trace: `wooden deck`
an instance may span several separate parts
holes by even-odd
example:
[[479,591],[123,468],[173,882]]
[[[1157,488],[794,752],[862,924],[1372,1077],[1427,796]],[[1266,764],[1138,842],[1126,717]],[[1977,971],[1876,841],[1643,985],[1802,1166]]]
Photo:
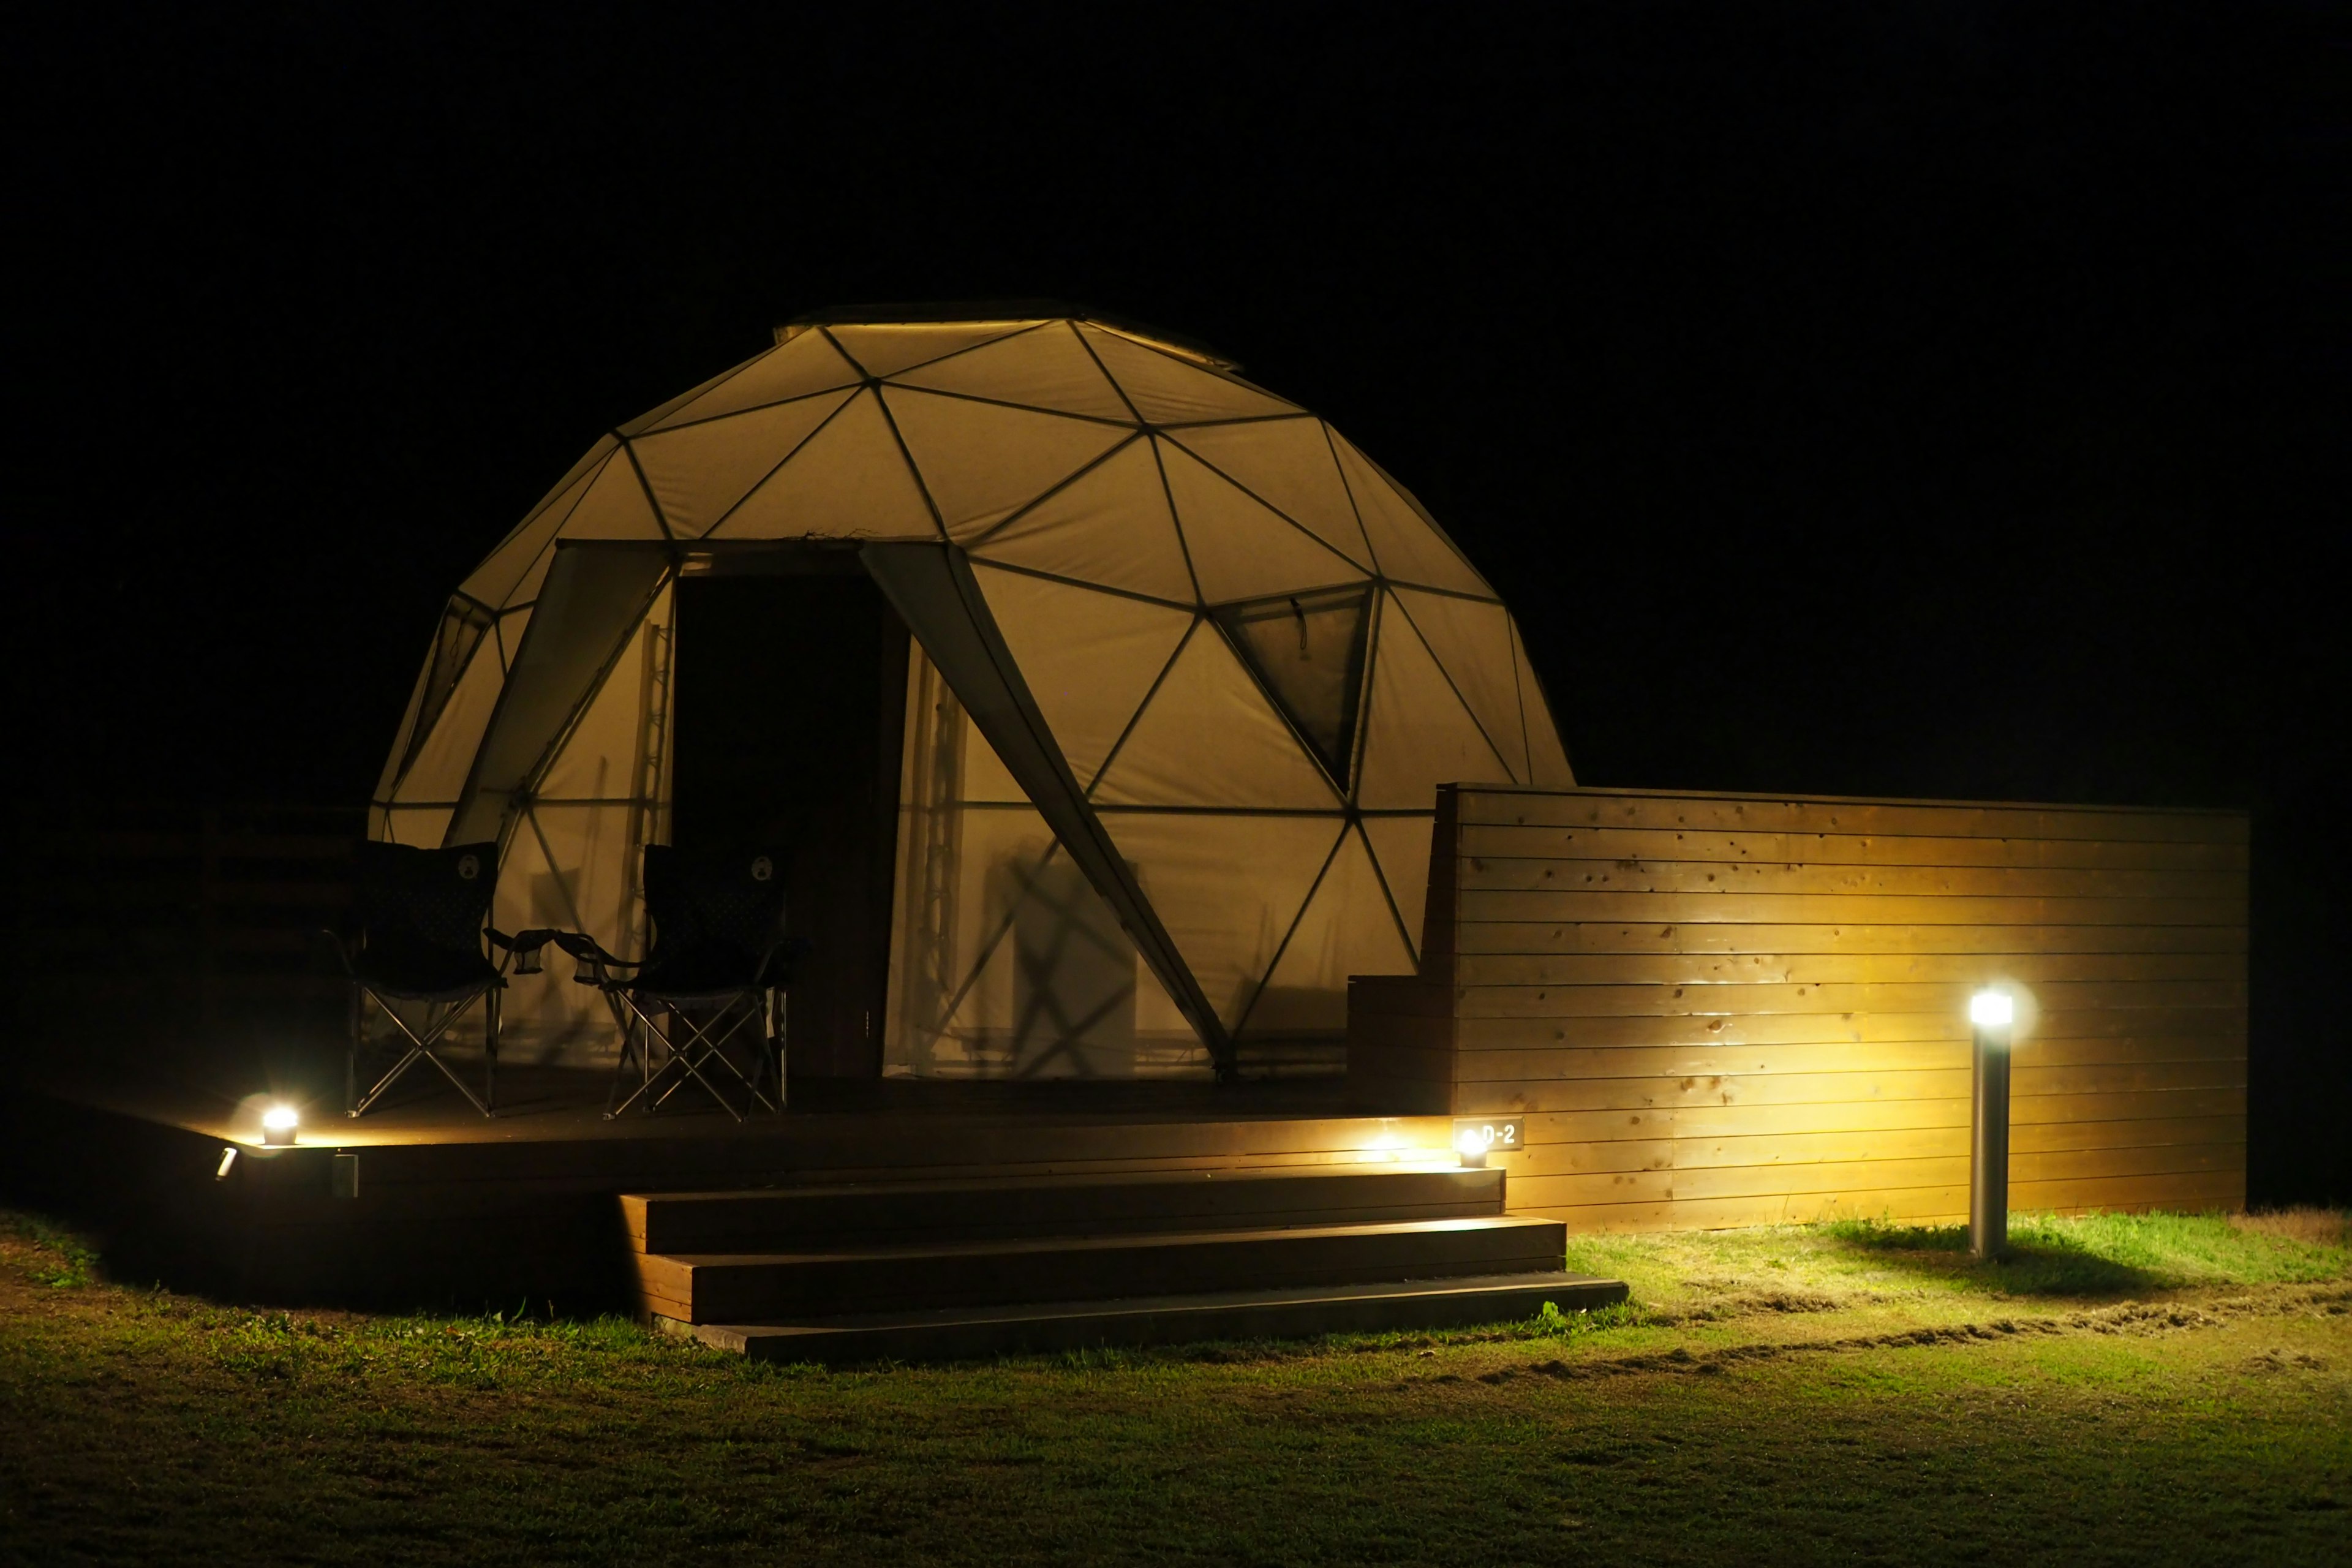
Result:
[[[1451,1122],[1441,1117],[1364,1115],[1349,1107],[1344,1082],[960,1084],[908,1080],[794,1082],[788,1110],[740,1122],[683,1095],[665,1112],[604,1121],[605,1075],[557,1068],[501,1070],[499,1116],[487,1121],[420,1067],[367,1118],[343,1118],[336,1078],[230,1059],[48,1077],[20,1107],[11,1147],[17,1196],[102,1224],[127,1273],[247,1300],[455,1307],[578,1310],[628,1307],[634,1296],[621,1194],[936,1180],[1111,1176],[1137,1173],[1355,1166],[1391,1167],[1445,1157]],[[295,1147],[275,1151],[259,1145],[259,1110],[274,1098],[304,1110]]]

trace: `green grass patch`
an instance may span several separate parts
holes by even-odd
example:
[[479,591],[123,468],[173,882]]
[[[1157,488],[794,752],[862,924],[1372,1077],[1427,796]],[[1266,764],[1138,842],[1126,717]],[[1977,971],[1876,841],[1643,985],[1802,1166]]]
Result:
[[2352,1269],[2352,1253],[2340,1215],[2328,1211],[2305,1211],[2289,1223],[2216,1214],[2011,1215],[2009,1255],[1989,1262],[1969,1258],[1966,1226],[1909,1226],[1863,1218],[1731,1231],[1571,1238],[1567,1266],[1573,1270],[1623,1278],[1652,1308],[1705,1310],[1710,1302],[1779,1300],[1786,1310],[1909,1299],[1971,1311],[1986,1301],[2147,1296],[2189,1289],[2305,1283],[2337,1279]]
[[0,1560],[49,1563],[2342,1563],[2352,1549],[2352,1286],[2310,1252],[2250,1250],[2200,1227],[2084,1232],[2084,1247],[2143,1270],[2200,1267],[2228,1278],[2133,1307],[2104,1295],[2021,1297],[1969,1279],[1949,1248],[1824,1227],[1591,1241],[1658,1281],[1626,1307],[1459,1332],[1069,1353],[948,1367],[763,1366],[649,1335],[624,1322],[266,1311],[95,1282],[69,1235],[16,1217],[0,1237]]

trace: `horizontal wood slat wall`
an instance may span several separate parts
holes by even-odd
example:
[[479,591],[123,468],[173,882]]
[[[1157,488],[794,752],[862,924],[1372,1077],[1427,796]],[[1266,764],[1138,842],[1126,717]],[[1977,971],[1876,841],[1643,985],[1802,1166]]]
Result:
[[1364,1104],[1406,1112],[1523,1116],[1526,1148],[1507,1157],[1511,1206],[1594,1229],[1718,1226],[1853,1215],[1942,1221],[1965,1219],[1969,1180],[1969,994],[1998,982],[2021,999],[2012,1093],[2011,1205],[2023,1208],[2239,1207],[2245,1199],[2248,819],[2237,813],[1463,785],[1440,792],[1419,975],[1353,979],[1349,994],[1349,1079]]

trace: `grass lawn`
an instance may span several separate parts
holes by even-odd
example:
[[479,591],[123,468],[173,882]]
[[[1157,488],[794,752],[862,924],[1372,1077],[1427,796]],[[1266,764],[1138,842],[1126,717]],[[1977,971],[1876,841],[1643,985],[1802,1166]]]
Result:
[[1472,1331],[849,1371],[761,1366],[651,1337],[624,1323],[264,1313],[109,1282],[74,1238],[26,1215],[0,1215],[0,1554],[25,1563],[1050,1562],[1054,1563],[2352,1563],[2352,1259],[2344,1215],[2306,1211],[2262,1222],[2175,1215],[2021,1221],[2015,1261],[1971,1266],[1958,1231],[1842,1225],[1577,1241],[1569,1266],[1629,1279],[1635,1300],[1606,1314]]

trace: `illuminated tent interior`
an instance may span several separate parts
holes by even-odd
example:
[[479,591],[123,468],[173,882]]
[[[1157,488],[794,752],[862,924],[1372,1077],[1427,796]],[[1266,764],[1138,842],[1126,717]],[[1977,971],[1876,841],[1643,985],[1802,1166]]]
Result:
[[[815,321],[780,330],[774,347],[601,438],[450,598],[373,800],[372,833],[411,845],[499,841],[495,924],[581,929],[625,956],[646,942],[636,874],[644,844],[782,849],[795,927],[815,945],[792,995],[792,1070],[825,1076],[1136,1077],[1327,1070],[1339,1063],[1348,975],[1410,972],[1420,938],[1435,786],[1445,782],[1573,783],[1553,721],[1500,598],[1412,497],[1331,427],[1203,352],[1090,318]],[[609,1061],[614,1041],[599,998],[556,964],[514,982],[505,1007],[507,1049],[525,1060]]]

